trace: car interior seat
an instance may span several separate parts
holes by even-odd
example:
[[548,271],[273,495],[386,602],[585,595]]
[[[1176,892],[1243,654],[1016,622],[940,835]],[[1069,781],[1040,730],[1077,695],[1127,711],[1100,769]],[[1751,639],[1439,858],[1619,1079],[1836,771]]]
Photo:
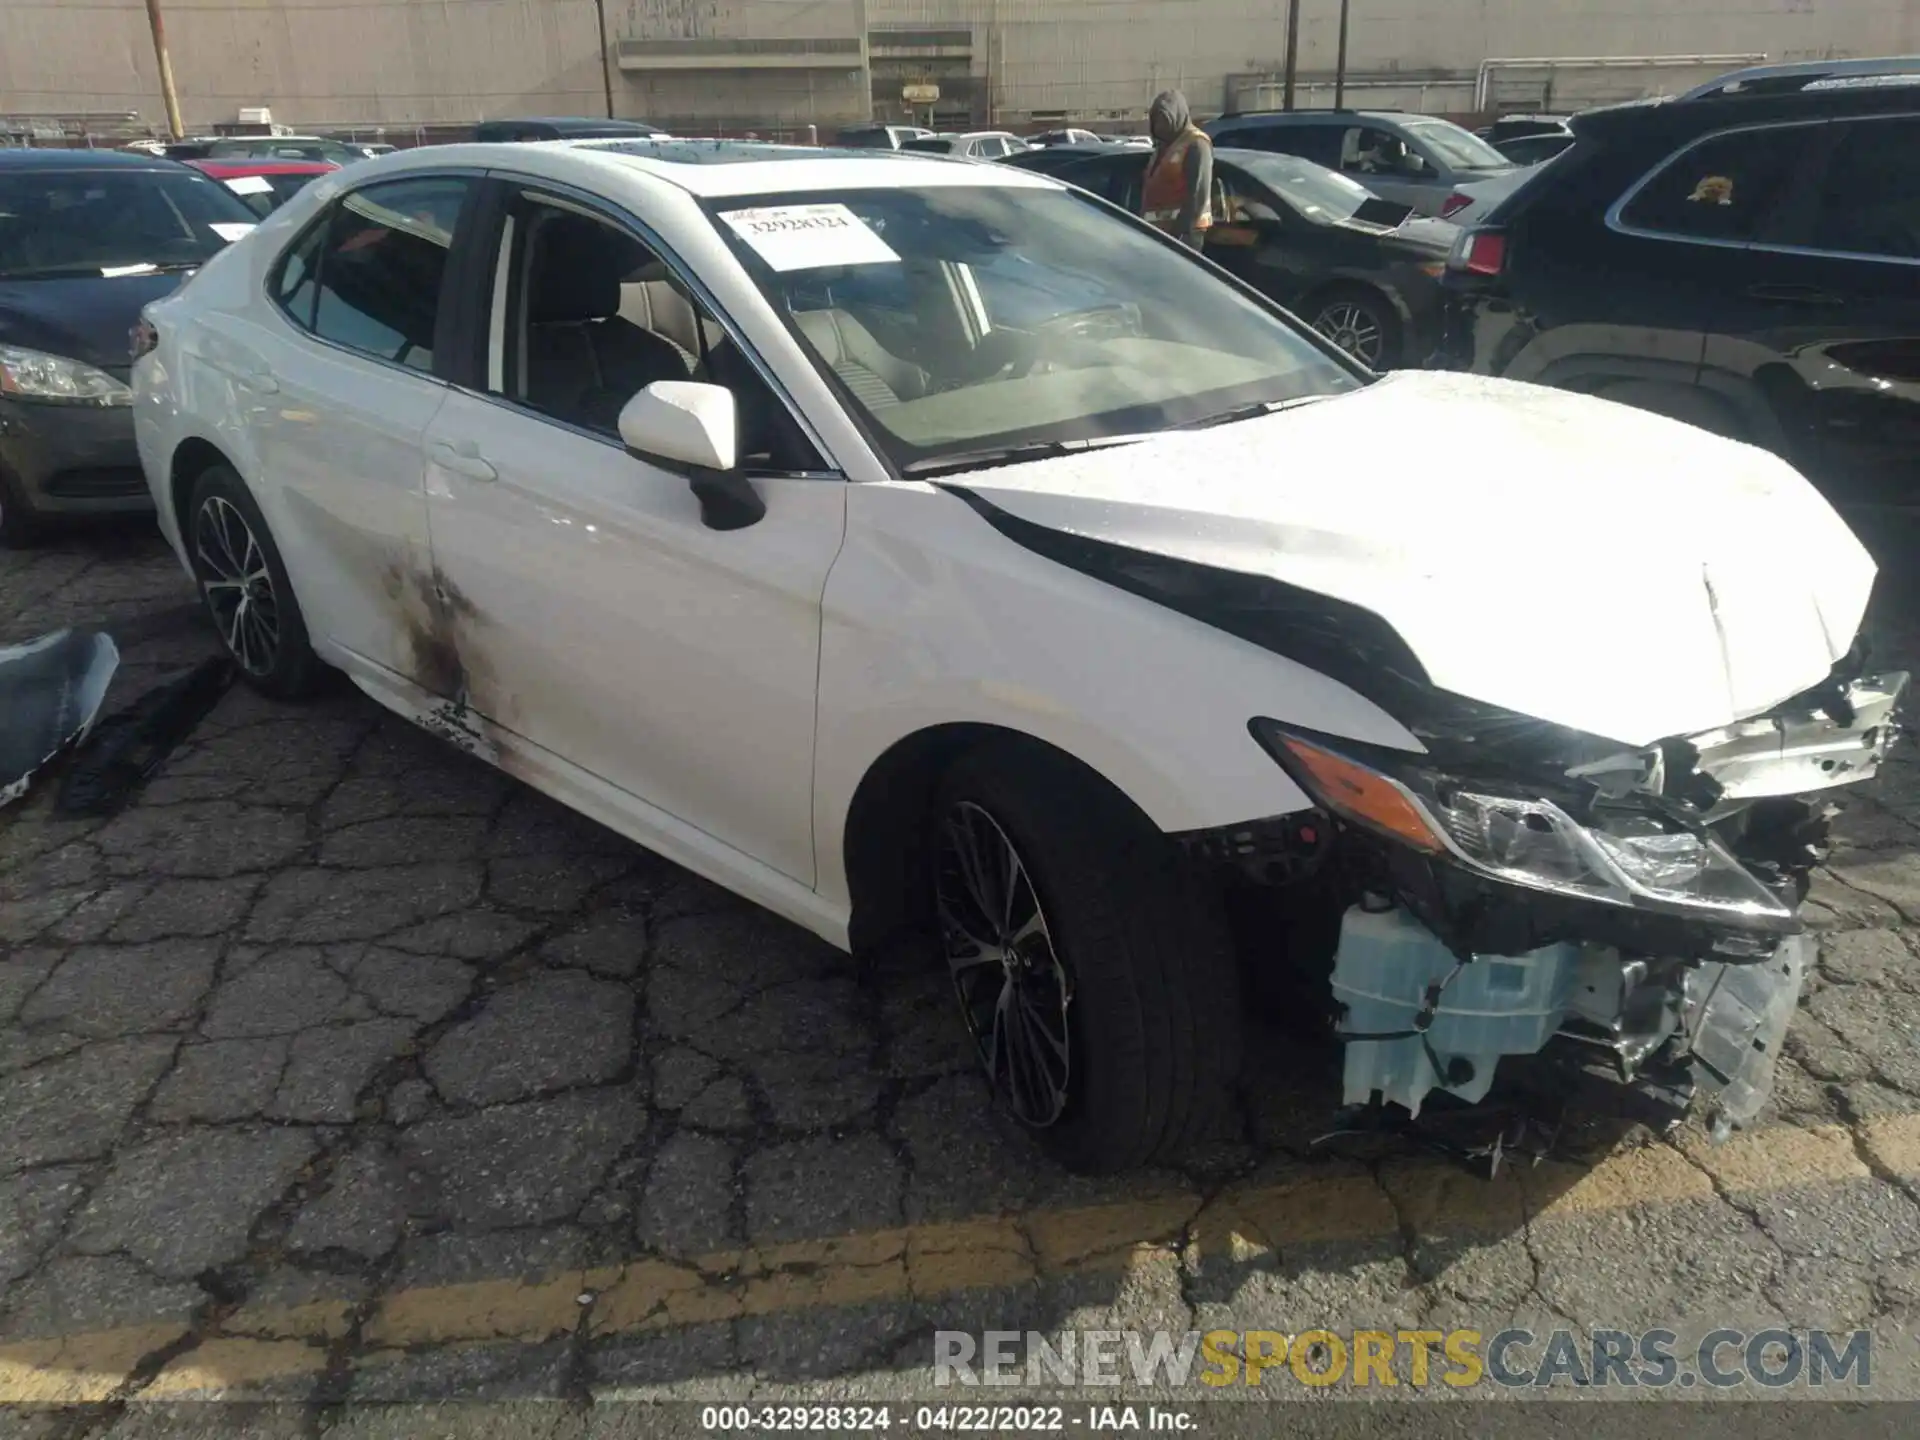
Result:
[[648,259],[637,243],[597,222],[579,216],[557,214],[543,219],[534,228],[526,281],[524,373],[521,378],[522,397],[535,408],[577,424],[603,430],[616,429],[619,412],[633,396],[653,381],[691,377],[688,353],[664,337],[621,320],[622,280]]
[[845,310],[826,308],[796,312],[793,316],[800,332],[829,368],[868,409],[876,409],[925,396],[930,390],[930,376],[920,367],[886,350],[858,320]]

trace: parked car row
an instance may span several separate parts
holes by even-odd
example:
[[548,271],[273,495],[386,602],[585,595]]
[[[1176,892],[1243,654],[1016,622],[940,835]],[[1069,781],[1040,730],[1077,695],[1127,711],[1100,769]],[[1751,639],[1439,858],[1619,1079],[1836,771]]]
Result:
[[1449,322],[1439,364],[1557,386],[1636,405],[1785,455],[1838,501],[1907,508],[1920,499],[1920,60],[1809,64],[1733,74],[1669,103],[1628,104],[1574,118],[1571,146],[1487,211],[1472,215],[1455,248],[1447,278]]
[[[1356,359],[1376,370],[1424,361],[1441,340],[1441,278],[1457,232],[1451,224],[1418,218],[1409,206],[1381,199],[1355,180],[1294,156],[1221,144],[1214,150],[1214,225],[1206,249],[1215,263],[1291,310]],[[1137,214],[1149,154],[1131,146],[1050,147],[1013,157],[1007,163],[1055,176]]]

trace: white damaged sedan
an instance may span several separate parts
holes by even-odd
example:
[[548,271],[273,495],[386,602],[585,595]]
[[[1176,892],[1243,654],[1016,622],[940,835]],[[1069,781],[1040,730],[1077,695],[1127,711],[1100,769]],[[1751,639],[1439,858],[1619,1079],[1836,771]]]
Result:
[[[1486,378],[1364,372],[1261,297],[1128,216],[1041,175],[937,160],[693,142],[592,142],[421,149],[319,180],[144,316],[133,375],[139,448],[163,525],[245,676],[272,696],[301,696],[332,666],[377,700],[622,833],[850,950],[908,946],[947,971],[997,1101],[1069,1165],[1110,1170],[1169,1155],[1198,1130],[1239,1064],[1242,981],[1306,997],[1345,1042],[1346,1099],[1419,1108],[1433,1090],[1477,1102],[1504,1056],[1565,1052],[1678,1113],[1699,1097],[1723,1129],[1758,1111],[1808,957],[1797,910],[1824,839],[1822,791],[1871,777],[1889,745],[1906,676],[1870,672],[1856,645],[1875,567],[1832,510],[1781,460],[1637,410]],[[1487,463],[1448,472],[1412,460],[1469,447]]]

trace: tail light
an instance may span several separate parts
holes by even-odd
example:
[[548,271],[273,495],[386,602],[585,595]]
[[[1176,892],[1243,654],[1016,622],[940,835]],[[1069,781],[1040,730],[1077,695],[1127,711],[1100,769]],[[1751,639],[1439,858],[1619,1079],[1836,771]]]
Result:
[[132,360],[137,361],[157,348],[159,338],[157,330],[149,320],[142,316],[134,325],[130,333],[130,351]]
[[1463,232],[1449,261],[1450,268],[1470,274],[1485,276],[1499,276],[1503,271],[1506,257],[1507,237],[1503,231],[1491,229],[1476,229]]
[[1444,219],[1449,219],[1473,203],[1472,197],[1456,190],[1443,203],[1441,208],[1439,218]]

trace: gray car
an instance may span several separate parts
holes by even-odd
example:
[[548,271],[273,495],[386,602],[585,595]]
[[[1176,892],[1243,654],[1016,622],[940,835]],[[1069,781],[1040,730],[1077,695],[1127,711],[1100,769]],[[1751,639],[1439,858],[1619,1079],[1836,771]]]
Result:
[[1418,213],[1437,217],[1450,196],[1463,186],[1512,171],[1517,166],[1492,146],[1458,125],[1438,117],[1398,112],[1300,111],[1258,112],[1223,116],[1202,127],[1220,144],[1296,155],[1352,177],[1380,197],[1413,207]]

